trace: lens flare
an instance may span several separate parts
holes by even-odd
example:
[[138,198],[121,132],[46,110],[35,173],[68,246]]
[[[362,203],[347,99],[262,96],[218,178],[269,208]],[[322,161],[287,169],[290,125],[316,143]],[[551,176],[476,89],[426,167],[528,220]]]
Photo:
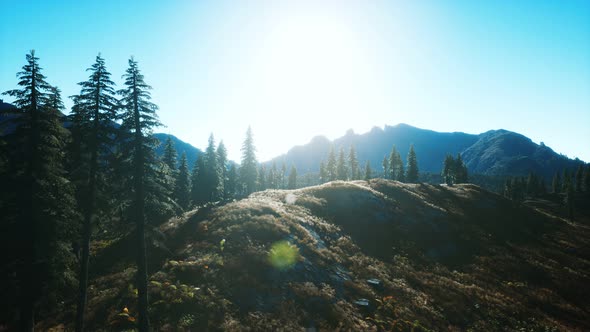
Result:
[[289,269],[293,267],[297,261],[299,257],[299,251],[297,247],[293,245],[286,241],[280,241],[273,244],[270,250],[268,258],[270,264],[275,268],[281,270],[285,270]]

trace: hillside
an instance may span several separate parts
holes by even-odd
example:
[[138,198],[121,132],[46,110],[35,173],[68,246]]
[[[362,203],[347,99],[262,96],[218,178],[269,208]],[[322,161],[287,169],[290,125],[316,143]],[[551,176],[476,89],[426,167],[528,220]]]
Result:
[[175,136],[170,134],[159,133],[155,133],[153,136],[159,140],[160,144],[155,150],[158,156],[162,156],[164,153],[164,144],[169,136],[171,138],[178,155],[178,160],[180,160],[180,156],[184,153],[186,153],[189,168],[192,168],[197,158],[202,152],[200,149],[196,148],[190,144],[183,141],[179,139]]
[[294,147],[285,154],[272,160],[279,162],[285,161],[287,165],[294,164],[300,172],[318,172],[320,160],[326,160],[332,143],[337,152],[343,147],[347,153],[350,145],[354,145],[361,164],[368,159],[375,170],[381,170],[381,163],[384,156],[388,156],[394,144],[405,161],[410,144],[414,144],[421,172],[440,173],[445,155],[461,153],[470,172],[489,176],[526,175],[532,171],[542,175],[548,179],[557,171],[561,172],[564,168],[575,169],[580,161],[570,159],[555,152],[544,144],[538,145],[523,135],[505,130],[493,130],[477,135],[456,132],[452,133],[437,132],[418,128],[405,124],[399,124],[395,126],[386,126],[382,129],[375,126],[369,133],[357,134],[349,130],[345,136],[336,139],[332,142],[321,136],[313,138],[309,144]]
[[[589,213],[584,209],[575,223],[562,219],[560,206],[545,200],[520,206],[474,185],[443,186],[422,184],[414,185],[376,179],[369,182],[334,182],[292,191],[272,190],[256,193],[245,199],[220,205],[203,207],[161,225],[150,237],[150,295],[152,324],[156,329],[166,331],[299,331],[305,329],[355,331],[399,330],[404,331],[446,330],[453,331],[553,331],[564,330],[581,331],[590,329],[589,284],[590,280]],[[132,233],[122,238],[94,242],[88,319],[92,330],[121,330],[132,327],[136,316]],[[72,320],[72,312],[53,313],[39,327],[47,329]]]

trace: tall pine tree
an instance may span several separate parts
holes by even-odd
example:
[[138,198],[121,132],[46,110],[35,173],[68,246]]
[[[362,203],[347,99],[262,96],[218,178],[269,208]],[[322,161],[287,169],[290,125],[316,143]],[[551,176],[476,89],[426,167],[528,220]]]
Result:
[[155,141],[152,135],[152,129],[160,124],[156,114],[157,106],[150,101],[151,96],[149,91],[151,87],[145,83],[143,74],[139,70],[137,62],[132,58],[128,61],[129,66],[124,76],[124,88],[118,92],[121,96],[122,120],[121,129],[130,134],[129,141],[132,160],[133,197],[132,206],[132,217],[136,225],[137,267],[138,308],[139,314],[138,327],[141,332],[149,332],[147,277],[147,260],[145,234],[146,186],[147,182],[146,173],[150,171],[155,163],[154,149]]
[[350,171],[351,176],[350,179],[352,180],[356,180],[360,179],[360,171],[356,153],[355,149],[353,145],[351,145],[350,148],[348,157],[349,161]]
[[27,63],[18,74],[20,89],[11,90],[4,93],[15,98],[14,104],[17,106],[14,132],[6,137],[8,156],[7,172],[2,175],[3,188],[11,188],[9,193],[2,191],[3,205],[2,217],[3,237],[11,244],[9,253],[3,253],[11,261],[18,262],[16,273],[20,314],[20,331],[34,331],[36,307],[41,304],[45,307],[56,307],[63,299],[56,295],[65,288],[73,287],[73,282],[68,282],[67,276],[71,274],[73,259],[68,244],[74,237],[74,223],[77,218],[72,186],[64,177],[63,153],[68,133],[60,123],[60,110],[51,107],[61,107],[61,101],[58,93],[46,81],[33,50],[26,55]]
[[76,319],[76,331],[84,331],[84,314],[87,298],[88,270],[90,252],[89,247],[92,231],[92,219],[109,207],[97,205],[97,198],[108,193],[108,182],[104,181],[105,171],[104,166],[112,145],[113,124],[117,117],[116,108],[118,102],[115,96],[114,84],[106,67],[104,59],[99,54],[91,67],[86,70],[90,72],[88,80],[79,83],[81,90],[80,94],[75,98],[76,106],[72,115],[70,116],[73,128],[79,129],[82,133],[73,144],[79,145],[80,159],[77,168],[87,170],[87,172],[79,172],[86,178],[80,179],[78,199],[84,215],[81,249],[81,256],[79,284],[79,294]]
[[254,144],[252,131],[250,126],[246,133],[246,138],[242,146],[242,157],[240,171],[240,175],[241,181],[243,185],[243,191],[245,195],[248,195],[256,190],[257,174],[257,161],[255,153],[256,151]]
[[413,143],[410,147],[407,157],[407,170],[406,181],[409,183],[414,183],[418,182],[419,174],[417,159]]
[[190,178],[186,153],[183,153],[181,156],[180,165],[175,180],[174,197],[176,201],[185,211],[189,209],[190,203],[190,191],[191,187],[190,182]]

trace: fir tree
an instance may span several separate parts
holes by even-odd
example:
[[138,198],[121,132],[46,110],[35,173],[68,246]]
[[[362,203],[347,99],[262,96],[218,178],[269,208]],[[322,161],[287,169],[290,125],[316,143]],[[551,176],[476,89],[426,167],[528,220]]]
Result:
[[562,181],[561,192],[566,193],[568,189],[568,187],[571,183],[571,176],[568,170],[564,168],[563,170],[562,177]]
[[289,174],[288,181],[288,189],[296,189],[297,187],[297,171],[295,166],[293,164],[292,166]]
[[[81,266],[79,284],[79,295],[76,320],[76,331],[82,331],[84,327],[84,314],[87,298],[86,290],[88,279],[89,247],[92,230],[92,218],[102,211],[97,211],[97,196],[105,193],[107,185],[104,181],[100,184],[98,180],[104,177],[105,170],[99,167],[103,165],[112,144],[113,124],[117,117],[116,110],[117,101],[115,97],[114,83],[110,78],[111,74],[107,71],[104,59],[99,54],[96,58],[96,62],[88,69],[91,73],[87,81],[80,82],[81,92],[75,99],[77,107],[71,117],[73,127],[85,133],[77,138],[81,140],[73,143],[79,145],[81,155],[77,169],[87,169],[86,177],[80,187],[79,203],[83,208],[84,221],[83,226],[81,250]],[[82,158],[83,155],[90,158]]]
[[358,162],[355,149],[353,145],[351,145],[350,148],[348,157],[349,161],[351,180],[356,180],[360,179],[360,171]]
[[468,181],[468,171],[466,166],[463,161],[460,153],[458,153],[457,156],[456,160],[454,162],[454,173],[455,183],[459,184],[460,183],[467,183]]
[[205,152],[205,156],[204,160],[205,164],[205,181],[203,184],[203,189],[206,193],[208,201],[215,201],[222,198],[223,183],[221,177],[221,171],[218,160],[218,155],[216,151],[214,137],[211,133],[208,140],[208,145]]
[[219,191],[220,195],[225,198],[229,198],[225,191],[226,189],[228,179],[227,176],[227,165],[228,161],[227,154],[227,150],[223,141],[220,141],[217,148],[217,156],[219,171],[220,182]]
[[367,160],[365,164],[365,169],[364,180],[369,181],[372,177],[372,172],[369,159]]
[[589,165],[585,168],[583,177],[584,191],[586,192],[590,192],[590,165]]
[[145,83],[143,74],[139,70],[137,62],[131,57],[127,71],[123,76],[125,88],[118,92],[121,96],[122,120],[121,130],[130,133],[130,150],[132,158],[133,180],[133,188],[134,194],[132,206],[132,217],[136,225],[137,247],[137,270],[138,308],[139,315],[138,326],[140,332],[149,332],[147,277],[147,259],[145,237],[146,186],[147,182],[146,171],[149,172],[155,163],[154,149],[155,141],[152,135],[152,128],[160,125],[156,114],[157,106],[150,102],[151,96],[149,91],[151,87]]
[[165,143],[164,148],[164,153],[162,159],[163,162],[168,166],[170,170],[176,170],[177,164],[177,152],[174,146],[174,142],[172,140],[170,136],[168,136]]
[[236,191],[239,186],[238,183],[238,174],[237,170],[236,165],[232,163],[228,171],[227,178],[227,182],[225,188],[225,194],[227,199],[231,199],[235,197],[236,195]]
[[277,162],[273,161],[267,177],[267,184],[268,188],[274,189],[278,189],[278,185],[277,181],[278,173],[277,175],[278,170],[277,169],[276,163]]
[[389,164],[389,160],[388,160],[387,156],[384,156],[382,163],[383,173],[383,178],[386,179],[390,178]]
[[[18,280],[20,330],[29,331],[34,330],[36,305],[41,304],[54,307],[63,299],[59,295],[65,289],[73,287],[74,280],[66,278],[72,274],[72,255],[68,245],[73,238],[77,216],[72,186],[64,177],[65,172],[63,158],[63,152],[68,133],[60,123],[60,109],[51,108],[62,106],[59,94],[46,82],[34,51],[26,56],[27,63],[18,74],[20,89],[11,90],[4,93],[16,98],[14,102],[17,108],[15,120],[16,130],[6,137],[8,158],[6,167],[7,171],[0,179],[4,188],[11,188],[10,192],[2,192],[3,206],[1,226],[3,226],[2,239],[5,244],[9,244],[13,252],[3,254],[18,267],[15,275]],[[15,231],[5,233],[6,229]],[[9,225],[16,226],[3,228]]]
[[279,183],[280,181],[280,188],[283,189],[286,187],[286,182],[285,184],[286,177],[286,173],[287,169],[286,168],[286,164],[284,160],[283,160],[281,168],[280,178]]
[[197,157],[191,175],[191,200],[193,205],[198,206],[203,204],[208,201],[208,197],[207,192],[205,189],[205,184],[207,180],[206,173],[206,168],[204,158],[206,157],[202,154]]
[[246,134],[246,138],[243,144],[242,149],[242,157],[240,171],[240,175],[241,181],[244,187],[243,189],[245,194],[248,195],[256,190],[257,172],[257,161],[255,153],[256,150],[254,146],[252,130],[249,126]]
[[348,169],[346,163],[346,158],[344,150],[344,148],[341,148],[340,151],[337,164],[336,171],[336,176],[338,180],[342,180],[346,181],[348,178]]
[[329,177],[329,181],[333,181],[337,179],[338,178],[337,167],[336,157],[333,145],[330,149],[328,156],[328,159],[326,167],[327,167],[327,172]]
[[447,154],[444,161],[442,175],[443,179],[447,185],[452,186],[455,182],[455,174],[454,170],[456,169],[455,165],[455,161],[453,157],[449,154]]
[[413,143],[410,147],[407,157],[407,172],[406,181],[409,183],[415,183],[418,181],[419,173],[417,159]]
[[177,203],[185,210],[189,209],[190,201],[190,193],[191,187],[190,182],[190,178],[186,153],[183,153],[181,156],[180,165],[176,177],[175,182],[174,197]]

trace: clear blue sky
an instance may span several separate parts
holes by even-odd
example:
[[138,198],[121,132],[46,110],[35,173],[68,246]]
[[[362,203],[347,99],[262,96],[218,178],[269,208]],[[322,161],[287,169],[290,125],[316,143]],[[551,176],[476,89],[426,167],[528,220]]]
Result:
[[350,128],[361,134],[374,126],[393,125],[401,122],[438,131],[459,131],[474,133],[503,128],[521,133],[566,155],[590,161],[590,0],[484,1],[182,1],[50,1],[0,0],[0,91],[16,88],[16,74],[25,62],[25,53],[35,48],[49,82],[60,87],[65,97],[79,93],[77,83],[87,78],[86,70],[101,51],[115,80],[119,85],[129,57],[134,55],[153,90],[154,102],[160,106],[159,116],[166,127],[157,130],[169,133],[203,149],[211,132],[228,146],[230,158],[237,160],[248,124],[252,126],[260,160],[264,161],[285,152],[294,145],[305,144],[315,135],[323,134],[332,139],[341,136]]

